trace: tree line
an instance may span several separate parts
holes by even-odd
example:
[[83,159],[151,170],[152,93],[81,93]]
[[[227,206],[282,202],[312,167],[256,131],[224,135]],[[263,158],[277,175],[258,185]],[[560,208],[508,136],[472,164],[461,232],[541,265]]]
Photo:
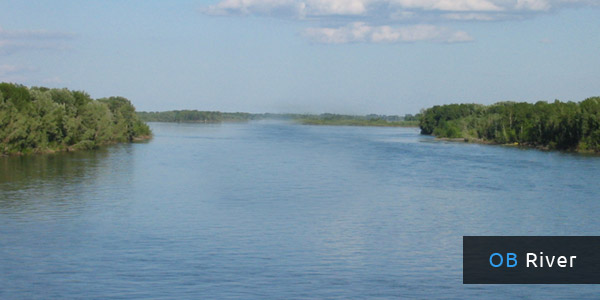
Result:
[[36,152],[70,151],[81,149],[91,149],[102,145],[119,142],[129,142],[137,139],[146,138],[151,135],[150,128],[136,116],[134,106],[124,97],[111,97],[94,100],[86,92],[63,89],[51,89],[43,87],[28,87],[21,85],[9,83],[0,83],[0,154],[22,154]]
[[579,102],[563,102],[556,100],[551,103],[540,101],[533,104],[524,102],[500,102],[492,105],[468,104],[454,104],[435,106],[423,111],[419,124],[422,134],[433,135],[444,138],[460,138],[487,141],[500,144],[516,144],[541,148],[563,150],[589,152],[600,152],[600,97],[592,97]]
[[175,111],[153,112],[137,112],[138,116],[144,121],[151,122],[186,122],[209,123],[232,122],[242,122],[254,120],[288,120],[311,125],[344,125],[367,126],[418,126],[418,117],[408,114],[404,116],[391,115],[378,115],[374,114],[358,116],[354,115],[333,114],[329,113],[319,114],[288,114],[262,113],[258,114],[238,112],[231,113],[227,112],[211,111],[185,110],[173,110]]
[[416,117],[409,114],[403,116],[391,115],[393,116],[372,114],[363,116],[332,114],[324,113],[326,114],[314,115],[306,115],[295,120],[302,124],[313,125],[333,125],[356,126],[369,126],[392,127],[415,127],[419,125]]
[[229,122],[242,121],[246,121],[256,119],[256,115],[248,113],[226,113],[218,111],[179,110],[172,110],[174,111],[154,112],[137,112],[137,114],[141,120],[148,122],[186,122],[209,123],[217,123],[231,121]]

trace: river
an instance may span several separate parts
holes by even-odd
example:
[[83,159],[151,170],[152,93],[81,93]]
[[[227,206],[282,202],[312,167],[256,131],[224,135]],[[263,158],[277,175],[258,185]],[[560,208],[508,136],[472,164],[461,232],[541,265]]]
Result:
[[462,285],[462,235],[598,235],[600,231],[600,157],[508,147],[439,141],[419,134],[418,129],[297,125],[283,122],[263,121],[237,124],[196,124],[150,123],[155,135],[150,142],[110,146],[95,151],[0,158],[0,299],[140,299],[426,299],[597,298],[600,289],[593,285]]

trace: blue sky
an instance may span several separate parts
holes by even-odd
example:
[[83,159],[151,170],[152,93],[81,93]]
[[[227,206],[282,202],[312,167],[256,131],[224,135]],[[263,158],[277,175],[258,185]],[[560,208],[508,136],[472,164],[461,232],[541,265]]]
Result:
[[189,109],[257,112],[366,113],[397,114],[414,113],[431,105],[455,102],[493,103],[498,101],[579,100],[600,94],[600,0],[217,0],[209,1],[0,1],[0,80],[38,86],[61,87],[87,91],[94,98],[115,95],[128,97],[139,110]]

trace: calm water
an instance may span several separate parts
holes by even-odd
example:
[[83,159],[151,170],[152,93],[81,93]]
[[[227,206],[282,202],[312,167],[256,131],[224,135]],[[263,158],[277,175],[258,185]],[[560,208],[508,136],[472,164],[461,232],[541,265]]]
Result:
[[489,285],[467,286],[462,284],[462,235],[600,235],[600,158],[504,147],[442,142],[419,135],[417,129],[304,126],[270,122],[243,124],[206,125],[153,123],[155,137],[150,143],[113,146],[96,151],[42,156],[0,158],[0,299],[142,298],[165,299],[344,299],[437,298],[460,299],[598,298],[600,287],[592,285]]

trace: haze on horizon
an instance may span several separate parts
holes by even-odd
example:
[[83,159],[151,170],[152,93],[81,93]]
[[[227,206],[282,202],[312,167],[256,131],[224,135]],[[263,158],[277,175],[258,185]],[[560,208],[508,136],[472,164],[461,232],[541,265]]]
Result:
[[129,98],[138,110],[153,111],[180,109],[261,112],[384,114],[414,113],[432,105],[456,102],[490,103],[507,100],[522,101],[552,100],[577,101],[600,94],[600,1],[591,0],[232,0],[194,1],[137,1],[1,1],[0,6],[0,80],[32,86],[63,87],[87,91],[94,98],[117,95]]

